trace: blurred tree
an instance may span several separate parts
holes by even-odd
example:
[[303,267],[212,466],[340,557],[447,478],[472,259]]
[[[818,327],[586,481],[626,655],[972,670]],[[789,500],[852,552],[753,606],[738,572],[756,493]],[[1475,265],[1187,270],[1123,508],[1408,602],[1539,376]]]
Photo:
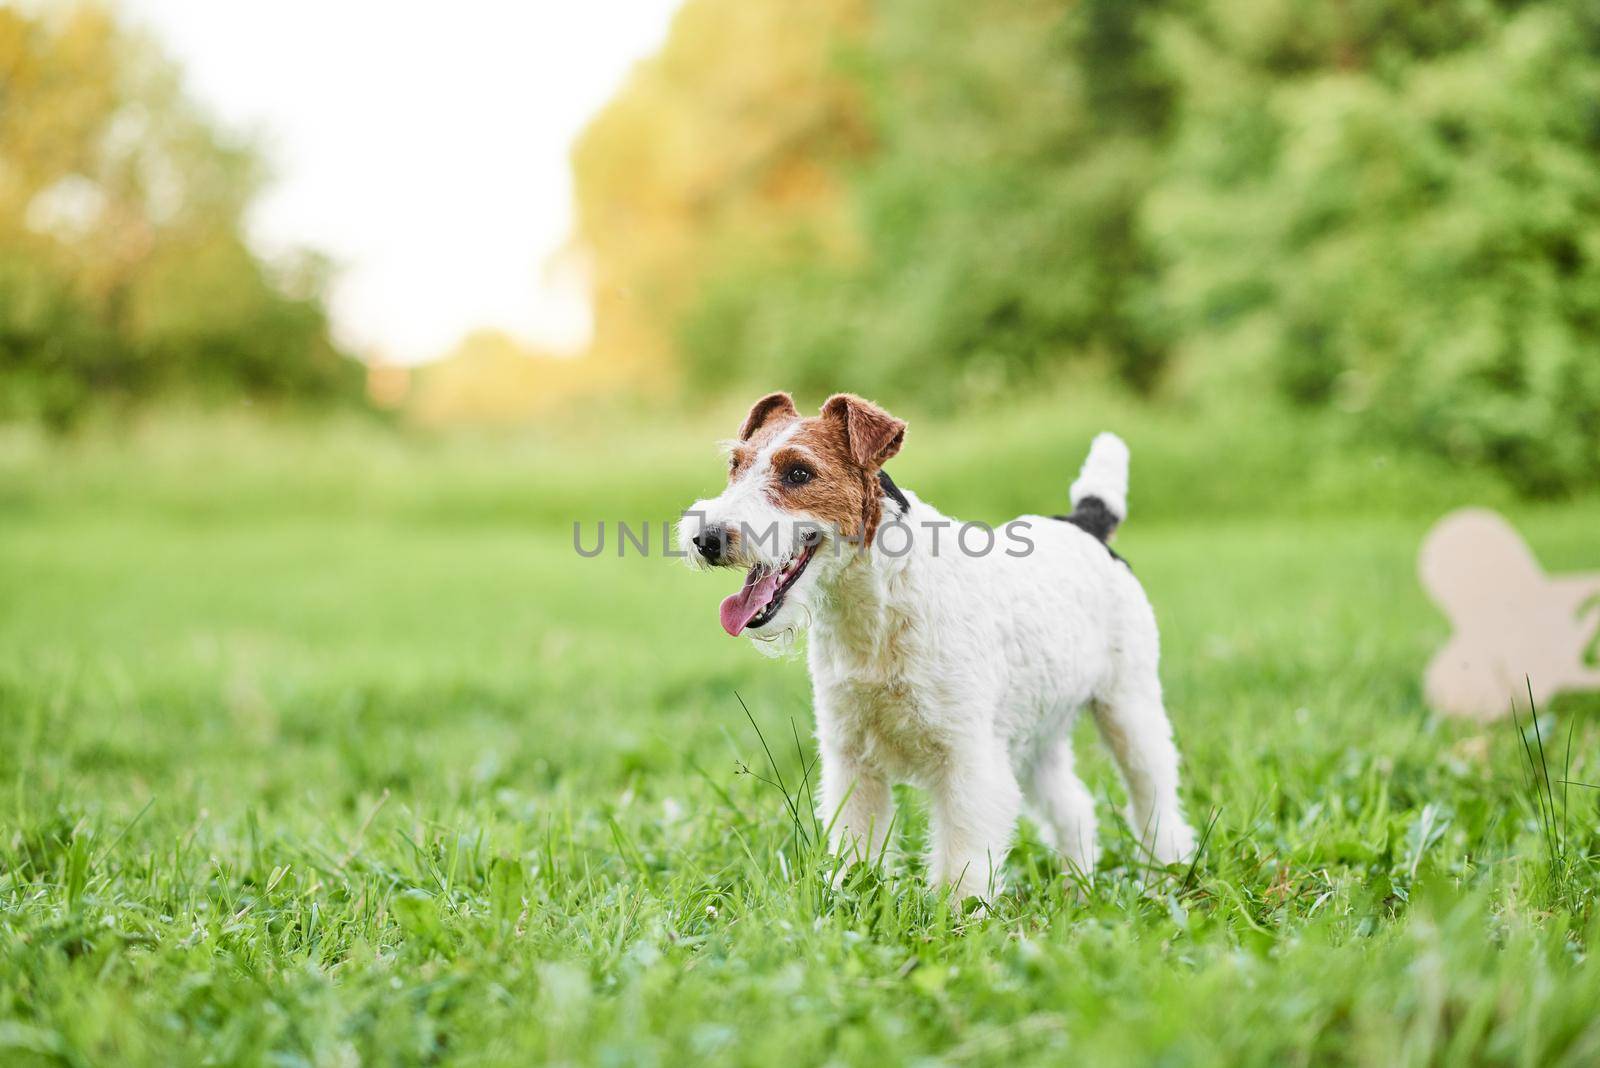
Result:
[[1167,295],[1179,313],[1194,374],[1221,390],[1248,388],[1251,377],[1302,404],[1338,406],[1370,430],[1499,469],[1528,492],[1551,492],[1600,479],[1600,25],[1589,7],[1568,2],[1529,4],[1511,13],[1488,3],[1401,8],[1359,4],[1317,36],[1282,13],[1301,7],[1278,0],[1212,23],[1207,32],[1172,37],[1173,68],[1182,72],[1187,108],[1183,131],[1145,218],[1168,254]]
[[176,391],[207,396],[238,394],[303,399],[355,395],[360,369],[331,344],[322,296],[326,272],[310,260],[276,273],[245,246],[240,219],[261,177],[253,153],[214,130],[183,95],[176,71],[148,41],[127,32],[98,4],[38,8],[0,7],[0,416],[36,416],[61,425],[77,417],[95,395],[129,397]]
[[1166,348],[1161,315],[1153,313],[1153,267],[1135,221],[1170,119],[1170,93],[1147,41],[1153,0],[1101,0],[1069,9],[1049,0],[1006,0],[978,7],[951,0],[885,0],[866,18],[861,4],[839,0],[797,11],[773,0],[690,0],[660,58],[644,68],[588,132],[576,157],[582,241],[594,260],[602,357],[610,347],[649,367],[674,366],[705,382],[755,378],[817,388],[843,379],[864,390],[901,382],[932,399],[1011,385],[1073,354],[1098,350],[1141,389],[1153,384]]
[[824,0],[798,5],[779,0],[686,0],[662,53],[638,66],[621,92],[591,123],[573,150],[578,216],[576,240],[589,261],[596,312],[595,363],[632,382],[660,388],[676,381],[675,331],[709,279],[748,264],[833,262],[851,255],[856,237],[845,216],[842,178],[848,163],[866,153],[870,141],[859,89],[847,72],[846,54],[861,25],[863,0]]
[[861,0],[795,8],[769,0],[689,0],[661,57],[644,66],[588,133],[576,156],[582,244],[594,260],[601,361],[626,362],[654,387],[680,377],[706,385],[873,390],[935,402],[1017,388],[1052,368],[1091,357],[1143,392],[1162,384],[1220,405],[1246,391],[1343,413],[1352,428],[1495,468],[1533,492],[1600,481],[1600,10],[1587,0],[1338,0],[992,0]]

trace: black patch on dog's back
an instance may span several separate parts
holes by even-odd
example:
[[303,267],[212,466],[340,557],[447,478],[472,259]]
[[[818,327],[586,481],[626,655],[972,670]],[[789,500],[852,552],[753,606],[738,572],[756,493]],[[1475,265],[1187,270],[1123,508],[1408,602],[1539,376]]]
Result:
[[[1102,499],[1096,496],[1086,496],[1076,505],[1071,515],[1054,515],[1053,519],[1070,523],[1086,531],[1102,543],[1111,557],[1132,570],[1131,564],[1107,544],[1107,540],[1119,524],[1119,520]],[[880,469],[877,477],[882,492],[893,501],[902,517],[909,513],[910,501],[884,470]]]
[[1083,497],[1075,506],[1071,515],[1060,515],[1053,517],[1079,527],[1105,543],[1119,524],[1119,520],[1100,497],[1091,495]]
[[1057,515],[1052,518],[1075,525],[1100,541],[1113,558],[1121,562],[1131,570],[1131,564],[1108,545],[1108,539],[1121,522],[1100,497],[1091,495],[1083,497],[1076,505],[1070,515]]

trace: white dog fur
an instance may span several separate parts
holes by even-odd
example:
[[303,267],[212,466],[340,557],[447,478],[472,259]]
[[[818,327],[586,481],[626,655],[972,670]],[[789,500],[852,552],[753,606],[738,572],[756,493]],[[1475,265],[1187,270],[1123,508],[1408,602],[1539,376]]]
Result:
[[[705,564],[693,550],[695,536],[718,526],[778,531],[764,543],[742,538],[720,563],[778,568],[798,558],[807,529],[822,528],[826,539],[769,622],[743,634],[764,643],[789,638],[809,627],[808,657],[821,762],[820,820],[832,826],[833,852],[849,860],[881,857],[892,818],[891,784],[911,782],[931,794],[930,879],[963,897],[992,895],[1025,802],[1070,869],[1087,877],[1097,865],[1095,801],[1074,769],[1071,729],[1079,711],[1088,706],[1124,777],[1130,802],[1126,818],[1152,860],[1168,865],[1190,856],[1196,843],[1179,801],[1179,763],[1158,677],[1159,640],[1154,613],[1136,576],[1096,536],[1060,519],[1031,514],[995,534],[994,548],[984,553],[981,531],[956,544],[960,525],[908,492],[906,514],[885,495],[882,527],[868,549],[852,545],[816,517],[784,508],[774,492],[772,459],[802,424],[794,423],[771,437],[722,494],[696,503],[679,526],[680,545],[692,563]],[[1128,449],[1109,433],[1098,436],[1069,495],[1074,506],[1097,496],[1119,522],[1127,515]]]

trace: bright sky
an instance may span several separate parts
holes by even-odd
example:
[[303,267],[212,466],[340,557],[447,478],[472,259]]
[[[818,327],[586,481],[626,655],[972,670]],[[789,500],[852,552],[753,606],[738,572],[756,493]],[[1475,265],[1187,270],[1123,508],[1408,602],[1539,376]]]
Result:
[[264,252],[307,246],[330,254],[340,269],[331,301],[340,338],[365,353],[410,363],[437,357],[473,328],[499,327],[535,344],[572,351],[587,341],[591,315],[578,270],[553,262],[572,224],[568,149],[588,118],[613,94],[634,62],[659,48],[678,0],[457,0],[453,3],[357,0],[120,0],[134,22],[150,30],[184,66],[191,92],[226,125],[258,134],[276,177],[250,221],[252,237]]

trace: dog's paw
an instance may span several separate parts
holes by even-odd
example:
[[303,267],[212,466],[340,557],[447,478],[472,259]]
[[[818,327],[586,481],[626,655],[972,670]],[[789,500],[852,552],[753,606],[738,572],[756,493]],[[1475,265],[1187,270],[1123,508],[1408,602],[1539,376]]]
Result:
[[1180,818],[1175,818],[1165,826],[1159,827],[1150,835],[1146,845],[1152,859],[1157,865],[1166,866],[1186,862],[1192,859],[1196,846],[1196,838],[1193,829]]
[[[1152,821],[1145,827],[1139,842],[1139,851],[1142,858],[1148,864],[1164,867],[1191,860],[1196,847],[1196,837],[1194,831],[1178,812],[1171,812]],[[1123,813],[1130,827],[1139,827],[1135,814],[1130,811]]]

